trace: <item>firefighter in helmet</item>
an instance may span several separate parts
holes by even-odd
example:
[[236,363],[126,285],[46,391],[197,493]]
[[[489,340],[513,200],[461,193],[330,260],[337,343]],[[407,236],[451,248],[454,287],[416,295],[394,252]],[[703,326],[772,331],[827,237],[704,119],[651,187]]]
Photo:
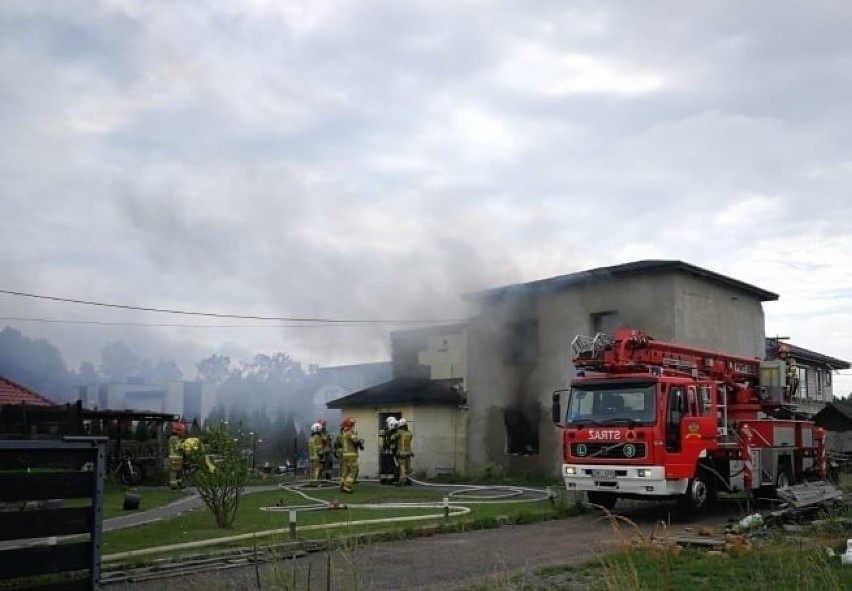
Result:
[[168,442],[168,464],[169,484],[170,488],[174,489],[183,488],[182,476],[184,455],[183,457],[183,436],[186,431],[186,425],[180,421],[172,422],[172,433]]
[[379,431],[379,479],[381,484],[391,484],[398,481],[398,471],[396,455],[396,445],[397,421],[395,417],[391,416],[386,418],[384,428]]
[[332,438],[327,429],[327,420],[321,417],[317,422],[320,426],[320,433],[322,437],[322,446],[320,455],[322,462],[322,474],[321,478],[328,481],[332,479],[333,457],[333,447]]
[[308,441],[309,463],[310,467],[309,486],[318,486],[321,480],[323,465],[322,451],[323,445],[323,437],[321,431],[321,426],[318,422],[311,425],[311,434]]
[[211,473],[215,471],[215,465],[208,454],[207,454],[201,441],[198,437],[190,437],[183,440],[181,444],[181,448],[183,467],[182,471],[184,475],[191,476],[199,469],[203,467],[206,471]]
[[348,417],[341,422],[341,431],[338,437],[341,457],[341,475],[340,490],[345,493],[352,493],[354,485],[357,481],[359,466],[358,460],[359,450],[363,450],[364,444],[363,439],[360,439],[355,429],[355,419]]
[[786,389],[785,402],[791,402],[798,389],[799,383],[799,379],[797,363],[790,353],[790,346],[783,344],[778,347],[778,356],[786,363]]
[[409,486],[412,484],[411,475],[411,459],[414,455],[412,451],[412,444],[413,434],[409,429],[405,418],[404,417],[397,420],[397,430],[395,435],[396,443],[395,447],[396,457],[399,473],[399,479],[398,484],[404,486]]

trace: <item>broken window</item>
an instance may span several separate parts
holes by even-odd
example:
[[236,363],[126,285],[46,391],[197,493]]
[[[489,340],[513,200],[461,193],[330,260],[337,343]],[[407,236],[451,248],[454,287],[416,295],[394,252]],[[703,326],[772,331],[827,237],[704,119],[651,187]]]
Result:
[[536,455],[539,451],[539,428],[540,410],[536,407],[523,408],[518,405],[504,409],[504,419],[506,430],[506,453],[518,455]]
[[506,329],[504,347],[504,365],[529,365],[534,364],[538,356],[538,321],[533,319],[512,322],[507,325]]
[[603,333],[603,334],[614,335],[617,329],[619,329],[622,325],[621,319],[616,311],[605,311],[591,314],[591,320],[592,334]]

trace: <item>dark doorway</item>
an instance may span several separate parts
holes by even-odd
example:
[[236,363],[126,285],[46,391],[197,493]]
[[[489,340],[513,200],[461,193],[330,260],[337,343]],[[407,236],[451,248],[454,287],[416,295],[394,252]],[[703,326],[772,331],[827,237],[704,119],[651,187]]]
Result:
[[506,453],[516,455],[534,455],[539,453],[539,431],[540,409],[528,404],[525,408],[519,405],[504,409],[504,420],[507,438]]

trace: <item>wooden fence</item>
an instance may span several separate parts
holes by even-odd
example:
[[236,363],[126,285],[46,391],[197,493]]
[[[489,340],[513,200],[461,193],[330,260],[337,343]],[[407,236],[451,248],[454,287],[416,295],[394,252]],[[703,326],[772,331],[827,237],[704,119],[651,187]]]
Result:
[[95,589],[99,579],[105,466],[104,438],[84,437],[67,437],[61,440],[0,440],[0,589],[17,589],[31,591],[71,591]]

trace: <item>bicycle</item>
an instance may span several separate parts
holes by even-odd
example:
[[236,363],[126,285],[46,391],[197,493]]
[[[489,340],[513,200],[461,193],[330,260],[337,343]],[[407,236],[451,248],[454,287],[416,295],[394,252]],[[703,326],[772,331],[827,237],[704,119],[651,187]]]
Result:
[[128,486],[132,486],[137,484],[142,481],[144,475],[140,466],[136,465],[128,455],[124,455],[120,460],[114,460],[109,471],[110,475],[114,477],[122,483]]

